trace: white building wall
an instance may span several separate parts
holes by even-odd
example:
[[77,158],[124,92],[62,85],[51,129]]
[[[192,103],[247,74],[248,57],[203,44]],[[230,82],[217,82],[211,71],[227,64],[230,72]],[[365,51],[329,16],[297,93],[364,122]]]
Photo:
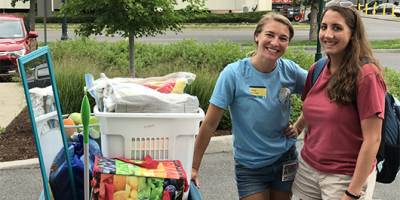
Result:
[[233,0],[235,3],[235,9],[233,10],[238,11],[242,11],[243,7],[246,5],[246,1],[248,0]]
[[0,8],[3,9],[29,9],[30,7],[29,1],[24,3],[20,2],[21,1],[16,2],[16,6],[14,7],[11,6],[11,0],[0,0]]
[[59,10],[61,8],[62,4],[61,0],[52,0],[52,7],[53,5],[52,10],[54,11],[55,10]]
[[209,9],[210,10],[234,10],[236,9],[235,4],[236,4],[236,0],[206,0],[205,3],[205,7]]
[[[16,4],[15,8],[11,6],[11,0],[0,0],[0,9],[29,9],[30,7],[30,2],[28,1],[24,3],[20,2],[22,1],[17,1]],[[60,9],[62,4],[61,1],[62,0],[48,0],[47,2],[48,7],[51,11],[58,10]],[[43,9],[42,6],[44,2],[43,0],[37,0],[38,9]],[[41,10],[42,13],[45,11]]]
[[175,9],[182,9],[186,7],[187,5],[187,3],[186,2],[182,2],[182,0],[176,0],[177,4],[175,7]]
[[[253,11],[255,8],[255,11],[267,11],[272,10],[272,0],[205,0],[205,8],[213,12],[226,12],[230,11],[235,12],[242,12],[245,10],[249,11]],[[182,2],[182,0],[177,0],[177,4],[176,9],[181,9],[186,7],[187,3],[186,2]]]
[[258,11],[271,11],[272,9],[272,1],[270,0],[258,0]]
[[[252,11],[252,9],[256,8],[256,11],[267,11],[272,10],[272,0],[205,0],[205,7],[209,10],[216,12],[226,12],[230,11],[235,12],[243,12],[243,7],[247,7],[248,11]],[[29,9],[29,1],[25,3],[18,1],[15,7],[11,7],[11,0],[0,0],[0,9]],[[60,9],[61,5],[61,0],[51,0],[48,4],[48,10],[52,11]],[[177,9],[181,9],[186,7],[187,3],[181,0],[177,0],[177,6],[174,7]],[[44,13],[42,6],[43,4],[42,0],[38,0],[38,10],[40,10],[40,13]]]

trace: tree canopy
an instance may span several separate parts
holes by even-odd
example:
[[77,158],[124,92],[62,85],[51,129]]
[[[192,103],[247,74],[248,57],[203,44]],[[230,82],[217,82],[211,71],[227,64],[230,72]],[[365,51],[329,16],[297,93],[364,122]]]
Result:
[[76,31],[79,34],[85,36],[106,34],[107,35],[118,34],[129,38],[129,69],[133,77],[135,76],[134,61],[134,38],[138,38],[144,36],[153,36],[163,33],[168,30],[176,31],[180,30],[183,22],[190,16],[197,12],[204,4],[204,0],[183,0],[187,7],[182,10],[176,10],[175,7],[177,4],[176,0],[95,0],[69,0],[62,6],[62,12],[68,16],[90,16],[94,17],[91,22],[81,24]]
[[179,31],[182,23],[183,23],[188,15],[193,14],[191,13],[204,5],[203,0],[186,0],[188,7],[183,10],[175,10],[176,0],[99,0],[95,1],[89,0],[68,0],[61,10],[68,16],[81,16],[86,15],[93,16],[94,20],[89,23],[81,24],[77,31],[80,35],[88,36],[92,34],[120,34],[125,37],[133,36],[137,38],[144,36],[152,36],[163,33],[167,30]]

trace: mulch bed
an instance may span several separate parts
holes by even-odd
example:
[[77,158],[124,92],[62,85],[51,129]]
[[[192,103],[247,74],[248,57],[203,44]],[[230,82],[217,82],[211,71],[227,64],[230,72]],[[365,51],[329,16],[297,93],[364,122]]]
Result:
[[36,158],[37,156],[35,145],[33,137],[31,125],[27,108],[24,108],[21,112],[6,128],[4,133],[0,134],[0,162],[28,159],[32,158]]
[[[0,162],[29,159],[32,158],[37,158],[37,154],[36,147],[34,142],[31,124],[27,108],[24,108],[21,112],[6,128],[4,133],[0,134]],[[230,130],[218,130],[215,134],[215,136],[230,135]]]

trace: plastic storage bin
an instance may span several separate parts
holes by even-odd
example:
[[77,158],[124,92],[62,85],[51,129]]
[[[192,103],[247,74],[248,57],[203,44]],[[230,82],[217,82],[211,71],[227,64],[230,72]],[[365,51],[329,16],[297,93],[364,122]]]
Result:
[[99,112],[96,105],[94,109],[94,115],[98,118],[101,132],[101,146],[102,152],[105,157],[122,157],[130,159],[142,160],[145,155],[151,155],[156,160],[180,160],[187,175],[188,183],[190,183],[192,163],[195,136],[198,132],[199,128],[199,123],[204,119],[204,111],[200,107],[197,113],[121,113]]

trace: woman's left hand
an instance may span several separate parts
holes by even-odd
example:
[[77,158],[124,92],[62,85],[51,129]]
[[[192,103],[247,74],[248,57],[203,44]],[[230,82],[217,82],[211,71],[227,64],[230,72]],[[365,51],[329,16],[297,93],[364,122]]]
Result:
[[296,137],[300,134],[300,130],[294,125],[292,125],[290,124],[284,131],[285,135],[289,137]]

